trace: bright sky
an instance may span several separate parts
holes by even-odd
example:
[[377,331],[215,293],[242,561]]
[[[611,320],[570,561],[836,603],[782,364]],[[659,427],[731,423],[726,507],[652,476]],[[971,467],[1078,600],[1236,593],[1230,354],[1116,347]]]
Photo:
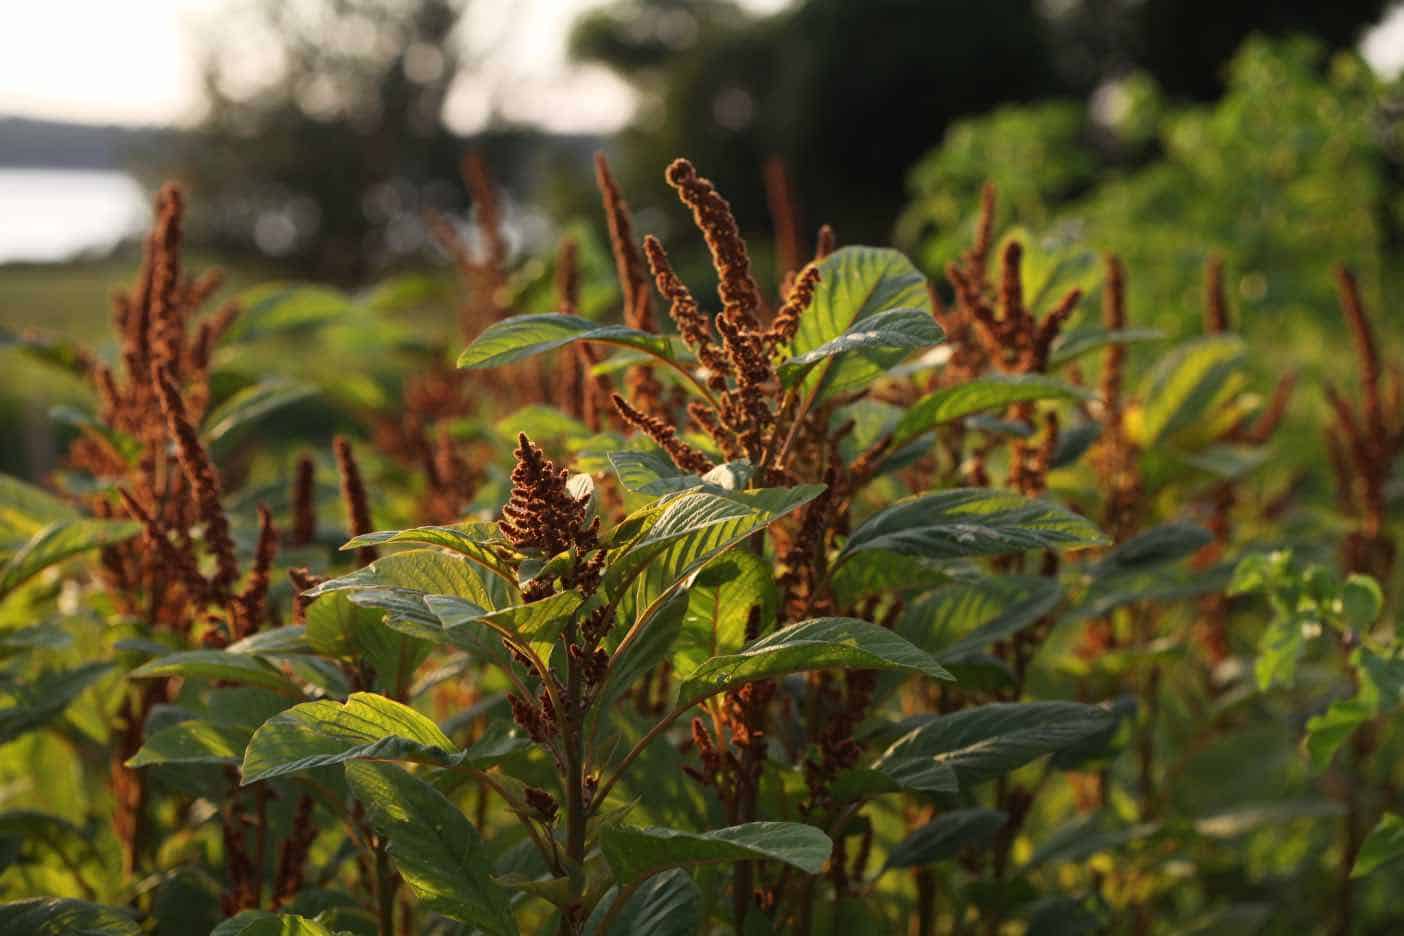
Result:
[[[199,109],[197,64],[201,33],[218,27],[220,11],[250,0],[10,0],[0,35],[0,113],[131,124],[188,122],[196,117]],[[560,132],[607,132],[625,123],[632,109],[631,91],[604,69],[569,66],[564,59],[568,26],[578,14],[609,0],[471,0],[465,36],[486,59],[481,72],[460,81],[450,94],[445,116],[451,127],[463,133],[481,126],[495,102],[509,118],[535,123]],[[1378,70],[1393,75],[1404,69],[1404,3],[1398,3],[1384,22],[1362,42],[1362,51]],[[784,7],[787,0],[742,0],[760,13]]]
[[[199,114],[198,64],[199,35],[218,23],[218,14],[241,2],[234,0],[9,0],[0,34],[0,113],[74,120],[131,124],[187,122]],[[510,118],[533,122],[560,132],[609,131],[627,121],[633,103],[628,87],[603,69],[573,67],[565,63],[565,43],[569,25],[580,12],[606,4],[609,0],[470,0],[466,34],[475,48],[487,42],[485,72],[453,89],[447,107],[446,120],[456,130],[467,131],[481,125],[495,99]],[[783,7],[788,0],[744,0],[745,5],[764,13]]]

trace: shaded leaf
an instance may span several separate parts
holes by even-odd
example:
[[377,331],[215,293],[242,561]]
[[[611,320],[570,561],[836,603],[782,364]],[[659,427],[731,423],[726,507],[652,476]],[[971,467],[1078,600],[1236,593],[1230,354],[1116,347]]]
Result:
[[1070,702],[992,703],[946,715],[931,717],[890,746],[873,766],[886,773],[916,769],[921,765],[949,770],[961,789],[1001,776],[1038,758],[1074,746],[1114,725],[1114,715],[1106,708]]
[[148,662],[129,673],[130,678],[139,679],[149,678],[180,677],[227,681],[264,687],[292,695],[302,695],[298,687],[279,671],[261,659],[246,654],[232,653],[222,650],[207,649],[171,653]]
[[139,936],[141,930],[129,915],[118,909],[81,900],[40,897],[0,904],[0,932],[26,936]]
[[1391,813],[1383,816],[1363,843],[1351,872],[1353,878],[1366,876],[1381,867],[1404,857],[1404,820],[1397,815]]
[[676,869],[655,876],[645,881],[628,900],[606,932],[603,928],[604,919],[618,896],[617,888],[605,894],[586,923],[586,936],[694,936],[702,922],[702,891],[685,871]]
[[1055,399],[1090,399],[1093,395],[1087,389],[1039,374],[1023,375],[991,375],[937,390],[917,400],[904,414],[894,432],[894,444],[899,444],[940,425],[950,423],[972,414],[993,409],[1003,409],[1013,403]]
[[738,653],[709,659],[684,678],[678,693],[678,706],[683,708],[737,685],[800,671],[831,668],[905,671],[947,681],[953,678],[936,660],[892,631],[871,623],[851,618],[830,617],[809,620],[783,629],[754,642]]
[[888,857],[886,868],[902,868],[919,867],[951,859],[967,846],[982,845],[992,840],[1008,818],[1005,812],[984,808],[968,808],[944,812],[935,819],[914,832],[893,848]]
[[599,844],[619,884],[634,883],[666,869],[753,860],[773,860],[782,862],[809,874],[820,873],[832,850],[832,841],[820,830],[804,824],[783,822],[754,822],[703,833],[653,827],[606,826],[601,832]]
[[1108,541],[1090,521],[1057,505],[1008,492],[970,487],[924,494],[902,500],[872,515],[853,531],[839,556],[839,562],[863,550],[878,549],[901,554],[944,559],[1008,554],[1034,549],[1070,549],[1102,544]]
[[508,893],[490,879],[491,859],[475,828],[443,794],[395,765],[363,761],[347,763],[345,775],[353,793],[365,808],[372,827],[389,841],[389,854],[398,871],[426,909],[474,926],[490,936],[514,936],[518,931],[511,913]]

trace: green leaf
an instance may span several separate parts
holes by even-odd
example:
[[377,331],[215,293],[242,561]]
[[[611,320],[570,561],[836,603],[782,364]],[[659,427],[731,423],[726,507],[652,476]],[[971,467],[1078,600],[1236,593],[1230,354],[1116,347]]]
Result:
[[139,679],[149,678],[180,677],[227,681],[263,687],[291,695],[301,696],[299,688],[278,670],[257,657],[221,650],[205,649],[172,653],[150,661],[129,673],[130,678]]
[[890,746],[873,766],[888,775],[902,776],[923,768],[937,776],[947,772],[962,790],[995,778],[1041,757],[1074,746],[1102,732],[1114,724],[1115,716],[1106,708],[1070,702],[992,703],[946,715],[920,719],[923,723]]
[[217,764],[238,765],[251,735],[249,728],[227,723],[192,719],[167,726],[147,735],[142,746],[137,753],[125,762],[126,766],[134,768],[163,764]]
[[900,633],[947,664],[967,658],[997,641],[1006,639],[1030,626],[1053,610],[1061,599],[1062,591],[1056,580],[1038,577],[998,576],[954,583],[924,595],[905,612],[898,627]]
[[361,761],[346,764],[346,778],[354,795],[364,805],[373,828],[389,840],[389,854],[401,876],[428,910],[474,926],[491,936],[514,936],[518,932],[511,913],[508,893],[490,879],[491,859],[475,828],[450,801],[434,788],[395,765]]
[[229,397],[206,417],[204,434],[207,440],[218,448],[240,430],[260,420],[278,409],[317,395],[319,390],[311,385],[285,379],[272,379],[248,386]]
[[587,922],[585,929],[586,936],[695,936],[701,924],[703,905],[701,889],[684,870],[676,869],[655,876],[645,881],[627,901],[607,931],[602,929],[604,921],[618,895],[618,889],[611,889],[601,900]]
[[1148,376],[1138,395],[1145,403],[1140,422],[1139,442],[1143,448],[1152,449],[1164,438],[1194,421],[1203,419],[1228,379],[1242,365],[1245,346],[1240,338],[1230,335],[1213,335],[1186,343],[1165,356]]
[[1088,353],[1112,345],[1122,345],[1151,342],[1165,339],[1165,334],[1157,329],[1135,328],[1115,330],[1094,327],[1080,329],[1065,335],[1054,345],[1049,360],[1049,368],[1058,368]]
[[1356,878],[1368,875],[1383,866],[1404,857],[1404,820],[1392,812],[1383,816],[1364,841],[1351,872],[1351,877]]
[[282,915],[260,910],[246,910],[222,922],[211,932],[209,936],[340,936],[317,920],[297,915]]
[[651,526],[616,558],[612,558],[601,587],[606,595],[618,599],[638,579],[632,614],[626,615],[643,621],[688,575],[743,540],[812,500],[825,489],[823,485],[803,485],[790,489],[775,488],[730,492],[707,490],[688,491],[671,498],[656,508]]
[[899,445],[935,427],[953,422],[972,414],[989,410],[1001,410],[1014,403],[1056,399],[1091,399],[1092,393],[1086,389],[1039,374],[1023,375],[991,375],[935,391],[919,399],[909,407],[894,431],[893,444]]
[[0,542],[15,540],[24,541],[51,524],[62,523],[78,519],[80,515],[73,507],[40,488],[8,475],[0,474],[0,538]]
[[689,673],[710,657],[740,650],[745,644],[747,624],[753,608],[759,608],[760,621],[775,620],[779,597],[771,564],[748,550],[734,550],[700,570],[687,591],[687,604],[681,631],[673,650],[674,672]]
[[979,488],[940,491],[907,498],[873,514],[852,533],[839,556],[839,562],[863,550],[878,549],[900,554],[943,559],[1009,554],[1034,549],[1068,549],[1104,544],[1108,540],[1085,518],[1045,501],[1025,498],[1015,493]]
[[0,904],[0,932],[26,936],[140,936],[141,928],[122,910],[81,900],[41,897]]
[[140,526],[133,522],[84,518],[51,523],[35,534],[0,567],[0,600],[37,573],[82,552],[126,540],[140,532]]
[[1099,576],[1112,575],[1191,556],[1213,541],[1211,532],[1198,524],[1173,522],[1160,525],[1138,534],[1118,545],[1092,568],[1093,573]]
[[700,487],[726,491],[736,491],[744,488],[752,473],[751,465],[744,460],[721,465],[704,475],[690,475],[679,470],[667,455],[659,450],[642,451],[621,451],[608,453],[608,458],[622,485],[629,491],[655,497]]
[[[783,387],[790,388],[801,382],[819,364],[829,362],[832,368],[824,385],[824,393],[834,393],[856,388],[886,370],[911,351],[936,344],[944,339],[944,333],[927,309],[900,308],[887,310],[854,321],[844,333],[805,353],[788,359],[779,365],[778,371]],[[858,367],[858,360],[869,365]]]
[[984,808],[968,808],[944,812],[934,820],[914,832],[893,848],[888,857],[886,868],[908,868],[924,866],[951,859],[967,846],[982,845],[990,841],[1009,818],[1003,811]]
[[350,299],[338,291],[325,287],[278,284],[265,284],[243,292],[236,299],[242,310],[226,335],[226,342],[244,342],[258,338],[311,328],[331,322],[346,315],[353,308]]
[[369,546],[412,544],[440,547],[457,553],[510,580],[514,579],[514,570],[489,547],[503,541],[496,523],[473,521],[449,526],[429,526],[398,530],[374,532],[355,537],[342,546],[341,550],[351,550]]
[[678,707],[685,708],[705,698],[741,684],[807,670],[834,668],[869,670],[898,670],[946,680],[953,678],[936,660],[890,630],[868,622],[850,618],[829,617],[810,620],[785,628],[754,642],[738,653],[709,659],[685,677],[679,689]]
[[461,751],[430,718],[399,702],[372,693],[353,693],[344,704],[327,699],[301,704],[276,715],[255,731],[243,754],[242,781],[244,785],[295,772],[361,759],[399,760],[448,766],[469,766],[484,770],[530,745],[520,739],[491,734],[467,751]]
[[94,662],[68,670],[45,672],[28,682],[5,685],[1,691],[12,698],[16,704],[0,709],[0,744],[7,743],[24,734],[42,726],[63,712],[80,694],[110,669],[111,664],[106,662]]
[[1348,623],[1356,629],[1364,630],[1373,625],[1383,611],[1384,597],[1381,588],[1374,578],[1361,574],[1351,574],[1342,587],[1341,596],[1343,612]]
[[315,597],[336,591],[381,588],[403,589],[426,594],[457,596],[485,609],[492,606],[492,596],[470,561],[439,549],[413,549],[381,557],[365,567],[326,582],[303,594],[307,597]]
[[[551,646],[582,602],[579,592],[572,590],[555,593],[537,601],[488,613],[476,614],[466,608],[462,601],[432,595],[425,598],[428,608],[439,618],[448,639],[459,642],[458,635],[465,629],[485,627],[532,649],[544,660],[548,658]],[[469,649],[475,645],[459,643]]]
[[1289,687],[1294,683],[1297,662],[1305,650],[1306,640],[1303,632],[1304,622],[1294,614],[1277,615],[1268,623],[1259,640],[1258,656],[1254,664],[1255,677],[1260,691],[1266,691],[1274,685]]
[[642,350],[665,358],[669,353],[669,343],[661,336],[620,325],[602,325],[577,315],[552,313],[515,316],[487,327],[458,358],[458,367],[463,368],[495,367],[560,348],[576,341],[594,341]]
[[782,862],[809,874],[819,874],[832,851],[832,841],[820,830],[804,824],[783,822],[754,822],[703,833],[655,827],[606,826],[600,833],[600,846],[618,883],[625,886],[667,869],[754,860],[773,860]]
[[1333,702],[1324,713],[1308,720],[1306,727],[1307,734],[1304,743],[1314,769],[1320,771],[1328,767],[1336,752],[1357,728],[1375,717],[1377,708],[1361,699],[1356,698]]
[[[898,309],[919,310],[931,315],[925,277],[899,252],[888,249],[855,246],[838,249],[818,265],[821,278],[811,304],[801,319],[789,353],[800,358],[840,337],[864,319]],[[805,385],[816,398],[831,387],[854,386],[865,382],[901,361],[910,352],[908,347],[827,358],[805,377]]]

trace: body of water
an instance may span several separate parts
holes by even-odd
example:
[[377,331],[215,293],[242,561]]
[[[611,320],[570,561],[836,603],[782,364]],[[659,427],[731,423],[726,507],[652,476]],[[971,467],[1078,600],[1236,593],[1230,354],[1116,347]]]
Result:
[[0,262],[54,262],[69,259],[88,251],[106,251],[122,239],[143,230],[148,220],[148,209],[142,188],[128,175],[115,171],[65,170],[0,168]]

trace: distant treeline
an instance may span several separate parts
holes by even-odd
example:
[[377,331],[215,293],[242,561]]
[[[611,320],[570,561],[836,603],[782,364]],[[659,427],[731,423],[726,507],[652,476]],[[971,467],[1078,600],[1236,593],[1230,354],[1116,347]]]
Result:
[[0,117],[0,168],[122,169],[130,164],[134,153],[152,150],[181,132],[165,128],[90,124],[17,117]]

